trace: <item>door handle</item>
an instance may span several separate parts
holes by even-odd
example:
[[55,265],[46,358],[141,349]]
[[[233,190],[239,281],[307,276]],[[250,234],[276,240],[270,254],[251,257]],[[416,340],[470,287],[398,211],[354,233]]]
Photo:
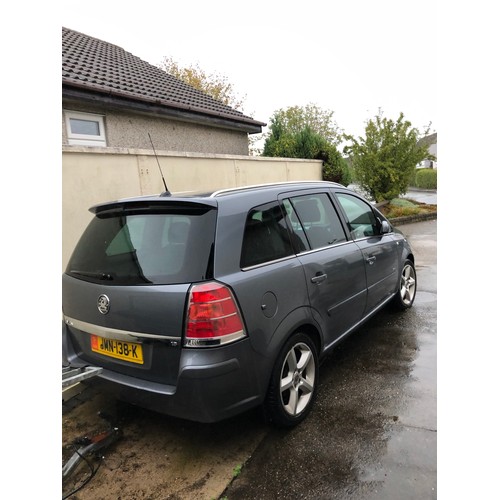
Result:
[[376,257],[375,256],[371,256],[366,258],[366,262],[371,265],[373,265],[376,260]]
[[311,278],[311,282],[317,284],[321,283],[322,282],[327,279],[327,274],[319,274],[319,273],[315,275],[315,276]]

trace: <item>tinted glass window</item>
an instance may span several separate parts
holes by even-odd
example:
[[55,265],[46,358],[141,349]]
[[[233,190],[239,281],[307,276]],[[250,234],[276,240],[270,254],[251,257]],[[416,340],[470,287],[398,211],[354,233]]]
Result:
[[148,283],[163,284],[190,282],[208,278],[211,271],[212,248],[215,230],[215,210],[199,210],[173,213],[163,212],[121,213],[94,217],[78,244],[69,262],[66,272],[78,278],[115,285]]
[[271,203],[254,208],[249,212],[246,221],[242,249],[241,260],[240,264],[243,268],[275,260],[292,255],[293,251],[285,217],[287,216],[281,209],[278,203]]
[[379,234],[379,232],[376,218],[370,205],[357,197],[347,194],[343,194],[337,193],[336,195],[346,214],[350,231],[353,239],[357,239],[374,235]]
[[285,206],[290,213],[290,217],[294,233],[299,237],[305,248],[310,248],[315,249],[346,241],[346,236],[338,215],[329,197],[326,193],[319,193],[291,198]]

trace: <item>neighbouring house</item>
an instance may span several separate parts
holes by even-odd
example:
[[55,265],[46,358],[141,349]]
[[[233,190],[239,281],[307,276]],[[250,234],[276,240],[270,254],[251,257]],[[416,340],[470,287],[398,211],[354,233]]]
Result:
[[248,134],[261,133],[264,124],[218,101],[151,64],[115,45],[64,27],[62,27],[62,145],[152,149],[152,140],[154,148],[160,150],[212,154],[249,155]]
[[417,168],[432,168],[437,169],[437,133],[433,133],[420,139],[417,144],[419,146],[425,145],[427,148],[430,156],[434,157],[433,158],[425,160],[418,165]]

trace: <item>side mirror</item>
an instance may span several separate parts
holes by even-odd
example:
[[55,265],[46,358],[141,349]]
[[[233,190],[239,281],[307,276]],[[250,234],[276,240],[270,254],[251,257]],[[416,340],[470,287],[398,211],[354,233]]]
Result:
[[380,234],[386,234],[390,232],[391,230],[390,224],[385,220],[381,221]]

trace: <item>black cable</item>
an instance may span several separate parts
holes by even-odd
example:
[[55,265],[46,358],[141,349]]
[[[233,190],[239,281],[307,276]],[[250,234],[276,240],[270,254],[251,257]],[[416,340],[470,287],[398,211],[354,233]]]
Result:
[[102,461],[103,456],[99,456],[100,460],[95,470],[92,465],[88,459],[78,451],[75,445],[75,452],[80,456],[80,458],[86,462],[90,470],[90,476],[77,488],[65,496],[62,497],[62,500],[65,500],[75,494],[86,486],[95,475],[99,469]]

